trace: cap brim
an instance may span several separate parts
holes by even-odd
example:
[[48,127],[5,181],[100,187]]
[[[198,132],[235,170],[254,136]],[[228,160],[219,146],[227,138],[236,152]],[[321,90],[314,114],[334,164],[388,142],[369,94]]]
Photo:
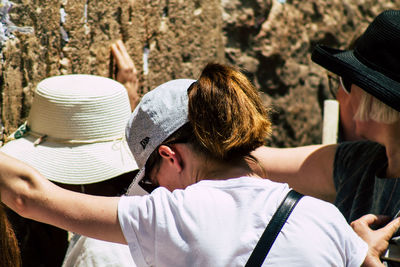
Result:
[[149,193],[140,186],[139,183],[144,177],[145,171],[145,167],[143,167],[137,174],[133,180],[127,191],[126,195],[131,196],[141,196],[149,194]]
[[318,45],[314,50],[312,54],[312,60],[328,70],[340,76],[348,77],[358,86],[386,104],[400,112],[400,105],[398,104],[400,100],[400,83],[381,73],[367,66],[357,58],[352,50],[340,50]]
[[119,140],[108,142],[101,142],[92,144],[74,145],[47,141],[35,146],[34,143],[37,138],[28,135],[22,138],[11,141],[5,144],[0,150],[5,153],[18,159],[34,167],[49,180],[56,182],[67,184],[87,184],[99,182],[107,180],[128,172],[138,169],[125,140]]

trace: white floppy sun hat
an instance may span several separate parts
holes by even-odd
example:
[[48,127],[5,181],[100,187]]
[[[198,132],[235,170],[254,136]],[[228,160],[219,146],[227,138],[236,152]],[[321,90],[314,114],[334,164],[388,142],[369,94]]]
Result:
[[14,133],[15,140],[9,141],[2,147],[1,151],[29,164],[35,168],[51,181],[67,184],[87,184],[104,181],[134,170],[138,168],[127,145],[124,135],[125,126],[131,114],[128,95],[123,85],[114,80],[100,76],[76,74],[50,77],[40,82],[37,86],[27,122]]

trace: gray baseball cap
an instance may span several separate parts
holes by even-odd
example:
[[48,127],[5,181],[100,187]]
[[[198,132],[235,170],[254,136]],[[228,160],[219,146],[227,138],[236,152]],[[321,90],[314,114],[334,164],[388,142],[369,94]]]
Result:
[[152,152],[165,140],[188,121],[188,98],[187,89],[197,80],[189,79],[177,79],[165,83],[157,87],[144,95],[132,114],[128,122],[125,133],[128,145],[140,170],[129,187],[127,195],[143,195],[148,193],[144,189],[139,186],[140,179],[143,179],[145,172],[145,165]]

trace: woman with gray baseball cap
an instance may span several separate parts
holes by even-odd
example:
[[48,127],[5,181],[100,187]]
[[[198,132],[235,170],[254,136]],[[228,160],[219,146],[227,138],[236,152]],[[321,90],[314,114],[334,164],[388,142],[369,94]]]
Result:
[[[86,195],[68,191],[51,184],[32,168],[4,154],[0,154],[0,184],[1,200],[22,215],[96,238],[128,244],[135,263],[140,266],[244,266],[275,211],[290,190],[287,184],[276,183],[262,178],[267,176],[250,152],[263,145],[270,131],[270,122],[257,91],[243,74],[233,68],[217,64],[208,64],[197,81],[186,79],[174,80],[161,85],[144,96],[130,118],[126,132],[128,144],[140,169],[132,184],[130,191],[136,193],[139,188],[155,188],[151,194],[143,196],[103,197]],[[362,218],[353,225],[369,242],[369,246],[359,238],[332,204],[305,195],[298,203],[278,235],[263,266],[369,266],[376,266],[390,236],[400,224],[400,218],[379,231],[373,231],[368,227],[371,217]]]

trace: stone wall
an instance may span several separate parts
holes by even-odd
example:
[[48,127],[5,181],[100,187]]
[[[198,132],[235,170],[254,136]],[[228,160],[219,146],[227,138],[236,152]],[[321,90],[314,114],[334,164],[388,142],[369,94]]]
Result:
[[353,36],[366,27],[375,16],[385,9],[400,9],[400,1],[356,0],[263,0],[222,0],[223,9],[225,54],[228,62],[246,69],[255,84],[264,94],[265,103],[273,106],[275,111],[272,115],[274,126],[270,144],[274,146],[297,146],[321,142],[322,126],[322,113],[321,108],[323,99],[329,97],[328,92],[327,80],[324,69],[313,63],[310,58],[311,52],[316,43],[321,43],[331,46],[345,49]]
[[26,119],[35,86],[43,78],[54,75],[77,73],[94,74],[109,77],[112,70],[109,45],[117,39],[123,39],[138,69],[143,93],[165,81],[176,78],[196,77],[203,66],[208,62],[213,60],[223,62],[224,54],[221,31],[222,27],[220,4],[217,0],[188,1],[178,0],[136,0],[132,6],[128,0],[65,0],[61,1],[45,0],[40,1],[14,0],[15,4],[10,11],[10,20],[18,26],[30,26],[34,28],[34,34],[25,34],[15,33],[16,38],[6,42],[1,50],[2,56],[0,81],[1,101],[1,118],[7,133],[11,132]]
[[400,8],[400,1],[356,0],[343,1],[331,0],[320,1],[314,0],[303,1],[299,0],[191,0],[129,0],[85,0],[42,1],[14,0],[15,4],[10,12],[10,20],[18,26],[33,26],[34,34],[15,33],[15,38],[4,43],[1,52],[2,57],[0,66],[1,118],[8,134],[26,119],[35,86],[39,81],[48,76],[73,73],[88,73],[110,77],[111,66],[109,46],[114,40],[123,39],[139,71],[142,93],[172,78],[196,78],[203,67],[209,61],[230,63],[242,67],[263,95],[266,104],[275,107],[271,115],[275,128],[268,144],[275,146],[295,146],[321,142],[321,102],[327,95],[327,82],[323,69],[310,61],[310,54],[315,44],[319,43],[344,48],[359,27],[364,27],[379,13],[388,8]]

